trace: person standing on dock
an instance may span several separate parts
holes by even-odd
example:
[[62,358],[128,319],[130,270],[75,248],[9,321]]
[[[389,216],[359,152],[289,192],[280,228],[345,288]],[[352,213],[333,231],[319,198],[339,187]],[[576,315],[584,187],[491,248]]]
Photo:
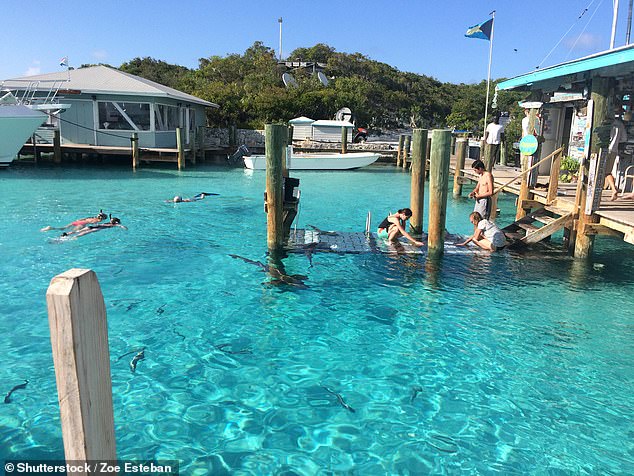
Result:
[[482,217],[487,219],[490,217],[491,209],[491,198],[493,194],[493,185],[494,181],[492,173],[487,171],[483,162],[479,160],[475,160],[471,166],[479,177],[477,185],[469,195],[470,198],[474,198],[476,200],[474,208],[474,212],[478,212]]
[[487,125],[485,132],[484,139],[489,149],[491,164],[493,165],[498,163],[500,158],[500,146],[504,139],[504,126],[500,125],[499,122],[500,117],[498,113],[494,117],[492,122]]
[[397,243],[400,236],[403,236],[410,241],[416,246],[424,246],[424,243],[416,240],[405,231],[405,223],[412,215],[412,211],[408,208],[398,210],[396,214],[389,215],[379,224],[377,232],[378,237],[385,239],[392,243]]
[[615,182],[614,171],[617,160],[619,156],[620,148],[621,144],[627,142],[627,136],[626,129],[621,117],[623,110],[620,106],[615,108],[615,117],[612,126],[610,137],[610,141],[608,149],[608,157],[606,165],[604,188],[608,188],[612,191],[611,200],[616,200],[619,192]]

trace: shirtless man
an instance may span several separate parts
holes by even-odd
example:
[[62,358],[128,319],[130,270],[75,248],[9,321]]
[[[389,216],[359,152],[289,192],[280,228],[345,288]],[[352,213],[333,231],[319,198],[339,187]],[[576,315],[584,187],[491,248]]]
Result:
[[493,194],[493,175],[487,171],[483,162],[479,160],[475,160],[472,165],[472,167],[479,176],[478,182],[475,188],[469,195],[470,198],[474,198],[476,201],[474,208],[474,212],[478,212],[483,218],[487,219],[490,217],[491,209],[491,198]]

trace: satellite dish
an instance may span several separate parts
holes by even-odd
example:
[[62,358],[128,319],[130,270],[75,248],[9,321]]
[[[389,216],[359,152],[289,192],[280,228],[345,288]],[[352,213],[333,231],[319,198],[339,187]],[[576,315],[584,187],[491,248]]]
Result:
[[319,80],[322,84],[324,86],[328,86],[329,82],[327,78],[324,73],[320,71],[320,72],[317,73],[317,76]]
[[296,87],[298,86],[297,82],[294,77],[293,77],[288,73],[283,73],[282,76],[282,80],[284,84],[287,88],[292,87]]
[[352,118],[352,113],[350,109],[346,107],[344,107],[337,111],[335,115],[335,120],[342,121],[346,121],[350,122]]

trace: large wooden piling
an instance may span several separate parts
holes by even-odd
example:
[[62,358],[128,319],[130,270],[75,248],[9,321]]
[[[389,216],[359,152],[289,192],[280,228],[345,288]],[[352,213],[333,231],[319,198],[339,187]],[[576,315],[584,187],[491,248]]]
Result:
[[399,137],[397,152],[396,161],[396,165],[398,168],[401,164],[401,157],[402,157],[405,138],[405,136],[401,134]]
[[55,129],[54,132],[53,140],[54,164],[61,164],[62,160],[61,141],[61,135],[59,129]]
[[177,151],[177,160],[178,170],[182,170],[185,166],[185,158],[183,144],[183,132],[181,128],[176,128],[176,133]]
[[450,158],[451,131],[447,130],[434,130],[432,133],[432,141],[430,163],[430,181],[429,188],[430,192],[429,203],[428,236],[428,254],[432,257],[437,257],[442,255],[444,251],[444,241],[446,217],[446,210],[448,190],[448,181]]
[[265,129],[266,176],[266,201],[267,223],[267,243],[269,250],[278,250],[282,248],[284,239],[283,224],[283,186],[284,182],[283,173],[283,162],[284,160],[288,129],[285,125],[273,124],[266,124]]
[[423,129],[414,129],[413,134],[411,164],[411,190],[410,207],[413,213],[410,219],[410,232],[415,235],[421,235],[423,230],[424,204],[424,195],[425,173],[426,164],[425,162],[428,131]]
[[133,133],[131,138],[132,156],[132,164],[133,170],[137,170],[136,169],[139,164],[139,154],[138,137],[138,133],[134,132],[136,133]]
[[71,269],[53,278],[46,293],[53,358],[58,392],[65,457],[66,461],[116,461],[112,393],[106,312],[104,301],[96,275],[93,271],[85,269]]
[[410,134],[405,136],[404,145],[402,159],[402,168],[407,168],[408,162],[408,158],[410,153],[412,136],[411,138]]
[[454,175],[453,196],[456,197],[461,197],[464,178],[463,168],[464,169],[468,139],[464,138],[458,138],[455,143],[455,147],[456,153],[455,152],[456,162]]
[[347,153],[348,131],[346,127],[342,125],[341,132],[341,151],[342,155]]
[[426,164],[426,173],[425,178],[428,179],[430,173],[430,169],[429,164],[430,166],[431,148],[432,138],[428,135],[427,143],[426,156],[425,160]]
[[594,234],[588,232],[588,225],[598,221],[598,215],[585,213],[586,203],[589,186],[588,182],[590,159],[593,153],[598,155],[601,147],[607,148],[607,144],[603,144],[600,137],[595,133],[598,127],[611,124],[610,98],[613,94],[614,85],[610,78],[596,77],[592,79],[592,91],[591,95],[593,114],[592,130],[593,130],[588,158],[582,165],[582,172],[579,178],[581,182],[580,187],[578,218],[575,229],[576,233],[574,247],[574,257],[579,258],[588,258],[592,252],[594,241]]

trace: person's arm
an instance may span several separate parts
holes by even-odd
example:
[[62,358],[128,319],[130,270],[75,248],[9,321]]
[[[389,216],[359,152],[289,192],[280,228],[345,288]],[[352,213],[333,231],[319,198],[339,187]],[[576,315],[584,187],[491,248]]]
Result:
[[473,198],[477,197],[478,192],[480,187],[480,182],[479,180],[475,187],[473,191],[469,193],[469,198]]
[[128,229],[127,227],[123,225],[117,224],[116,226],[120,227],[125,230],[129,230]]
[[469,243],[473,241],[479,241],[481,238],[482,234],[482,230],[477,227],[477,226],[478,225],[474,226],[474,230],[473,235],[472,235],[466,240],[462,243],[457,243],[456,246],[465,246]]
[[484,198],[492,196],[493,192],[493,183],[492,174],[486,171],[484,178],[484,186],[482,191],[479,188],[480,183],[473,192],[477,191],[474,195],[475,198],[478,199]]
[[406,232],[403,226],[401,225],[400,220],[396,219],[394,223],[397,227],[401,234],[415,245],[418,246],[422,246],[425,244],[421,242],[416,240],[410,235]]

